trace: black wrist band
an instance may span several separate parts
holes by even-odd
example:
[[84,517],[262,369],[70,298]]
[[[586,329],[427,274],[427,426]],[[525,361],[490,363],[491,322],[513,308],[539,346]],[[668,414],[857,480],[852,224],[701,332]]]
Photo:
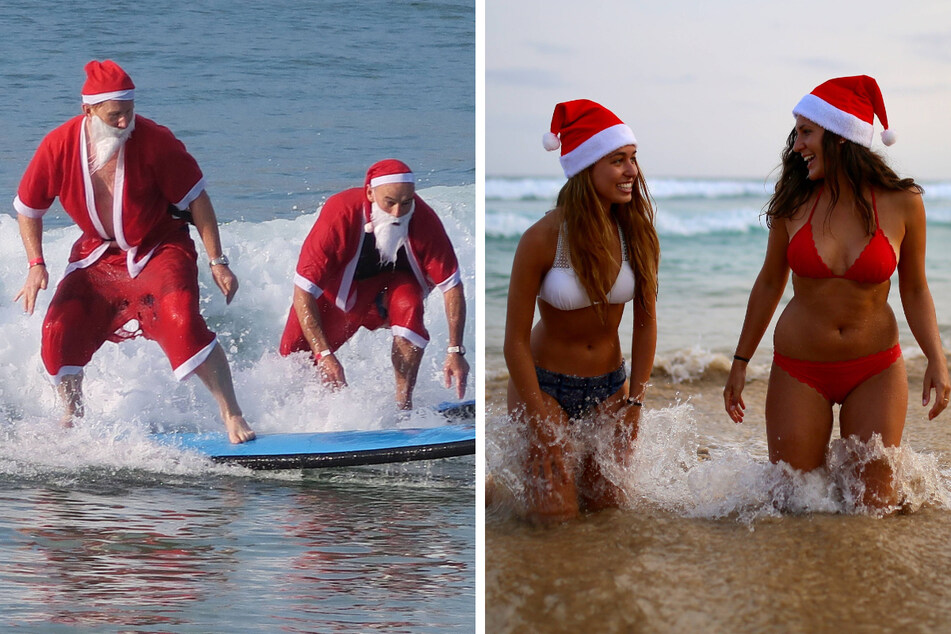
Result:
[[749,363],[750,359],[736,354],[733,357],[734,360],[742,361],[748,363]]
[[626,403],[630,406],[641,407],[643,406],[642,402],[639,401],[633,398],[628,398]]

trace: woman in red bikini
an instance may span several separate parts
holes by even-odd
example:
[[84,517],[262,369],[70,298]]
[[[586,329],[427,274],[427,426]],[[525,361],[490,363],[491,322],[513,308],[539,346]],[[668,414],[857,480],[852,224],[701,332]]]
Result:
[[[928,418],[933,419],[947,406],[951,387],[932,299],[925,275],[925,214],[920,187],[910,178],[900,179],[871,148],[875,115],[886,129],[881,136],[887,146],[894,142],[877,82],[869,76],[830,79],[805,96],[792,112],[797,120],[782,155],[781,174],[765,213],[770,231],[764,265],[754,285],[724,396],[726,411],[735,422],[743,421],[743,393],[747,366],[779,303],[792,269],[794,295],[779,318],[774,331],[774,356],[766,400],[766,424],[770,459],[806,472],[824,466],[833,427],[833,404],[840,403],[839,424],[842,438],[854,437],[866,444],[878,434],[886,448],[900,445],[906,414],[908,393],[906,373],[899,346],[897,320],[887,301],[891,276],[897,269],[900,294],[908,325],[928,361],[924,376],[923,406],[936,396]],[[896,505],[891,468],[884,458],[854,464],[865,486],[862,503],[873,508]]]

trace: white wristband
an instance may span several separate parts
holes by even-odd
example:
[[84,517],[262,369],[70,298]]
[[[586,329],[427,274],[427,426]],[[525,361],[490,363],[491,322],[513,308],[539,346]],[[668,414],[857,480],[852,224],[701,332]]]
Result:
[[316,357],[318,361],[326,357],[334,355],[333,354],[333,353],[330,349],[326,349],[317,353]]

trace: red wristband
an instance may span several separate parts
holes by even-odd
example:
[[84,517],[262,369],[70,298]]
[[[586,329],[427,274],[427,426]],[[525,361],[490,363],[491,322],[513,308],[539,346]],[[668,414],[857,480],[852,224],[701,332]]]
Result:
[[29,261],[29,268],[39,265],[45,266],[45,262],[43,258],[41,257]]

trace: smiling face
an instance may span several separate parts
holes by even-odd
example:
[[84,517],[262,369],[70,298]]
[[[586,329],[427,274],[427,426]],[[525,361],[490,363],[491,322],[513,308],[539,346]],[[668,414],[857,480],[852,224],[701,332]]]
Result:
[[596,192],[604,205],[608,207],[613,204],[619,203],[623,204],[631,201],[638,172],[636,160],[636,146],[630,145],[620,148],[597,161],[592,167],[591,178]]
[[825,131],[822,127],[800,115],[796,115],[796,139],[792,149],[801,155],[806,164],[809,180],[819,180],[825,178],[825,167],[823,158],[822,139]]

